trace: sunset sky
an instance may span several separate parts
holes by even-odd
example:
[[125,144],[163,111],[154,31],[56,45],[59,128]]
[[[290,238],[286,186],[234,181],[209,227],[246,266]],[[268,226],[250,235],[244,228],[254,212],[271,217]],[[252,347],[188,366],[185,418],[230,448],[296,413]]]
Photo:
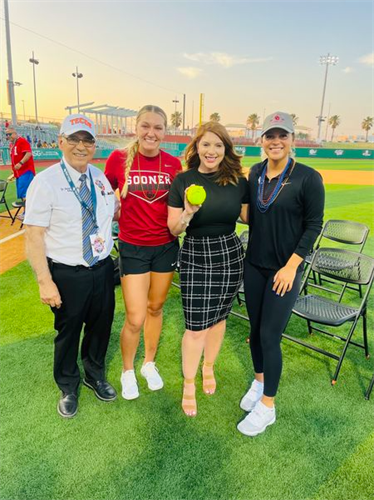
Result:
[[[320,109],[325,68],[319,64],[319,57],[328,53],[339,56],[339,64],[329,68],[324,114],[337,114],[342,118],[337,134],[360,134],[363,117],[374,116],[373,94],[374,82],[374,26],[373,5],[371,1],[226,2],[86,1],[9,1],[14,80],[23,83],[16,90],[17,113],[23,118],[23,103],[26,115],[34,115],[32,65],[29,61],[32,50],[40,63],[37,67],[37,92],[39,116],[61,119],[66,114],[65,106],[76,104],[76,85],[72,73],[77,65],[84,76],[80,81],[81,102],[114,105],[138,110],[142,105],[152,103],[163,107],[169,116],[174,110],[173,98],[178,97],[180,111],[184,92],[187,100],[187,125],[191,125],[193,105],[195,124],[198,120],[199,93],[205,94],[205,119],[213,112],[219,112],[222,124],[245,123],[247,115],[254,113],[262,116],[279,109],[299,116],[299,124],[315,129]],[[1,9],[1,113],[11,113],[6,96],[7,66],[5,44],[4,13]]]

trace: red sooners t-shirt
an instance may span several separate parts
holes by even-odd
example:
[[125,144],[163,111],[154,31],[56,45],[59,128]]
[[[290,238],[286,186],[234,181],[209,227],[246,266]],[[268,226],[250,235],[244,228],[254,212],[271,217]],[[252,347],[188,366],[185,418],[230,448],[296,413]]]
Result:
[[[175,177],[182,169],[180,160],[160,150],[161,160],[161,172],[160,168],[160,156],[152,157],[147,157],[139,153],[135,156],[128,179],[128,192],[125,199],[121,198],[121,213],[119,223],[119,239],[127,243],[143,246],[159,246],[173,241],[175,237],[171,234],[167,226],[167,215],[168,211],[167,204],[168,193],[172,182]],[[108,158],[105,169],[105,173],[114,190],[118,188],[121,193],[124,183],[124,176],[126,152],[116,149]]]
[[10,152],[11,158],[12,168],[15,178],[19,178],[21,176],[27,171],[32,171],[35,176],[35,169],[33,157],[29,158],[18,171],[13,167],[18,164],[23,158],[26,152],[32,152],[31,147],[27,140],[23,137],[19,137],[14,144],[10,143]]

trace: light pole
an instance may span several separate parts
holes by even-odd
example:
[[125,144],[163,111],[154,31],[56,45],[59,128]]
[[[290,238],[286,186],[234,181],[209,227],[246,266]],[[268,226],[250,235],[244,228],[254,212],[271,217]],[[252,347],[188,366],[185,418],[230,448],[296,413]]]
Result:
[[4,11],[5,17],[6,37],[7,56],[8,70],[8,79],[7,84],[9,105],[11,106],[11,122],[14,127],[17,123],[17,119],[14,86],[15,82],[13,80],[12,56],[11,51],[10,25],[9,16],[9,9],[8,0],[4,0]]
[[35,66],[39,64],[39,60],[37,60],[34,56],[34,52],[32,52],[32,56],[29,60],[30,64],[31,62],[33,66],[33,73],[34,93],[34,97],[35,113],[35,117],[36,123],[38,126],[38,116],[37,103],[36,84],[36,79]]
[[321,107],[320,114],[317,118],[318,122],[318,134],[317,141],[320,142],[321,140],[321,132],[322,122],[324,121],[323,112],[324,103],[326,88],[328,72],[329,65],[335,65],[338,63],[339,59],[337,56],[333,56],[328,53],[327,56],[320,56],[320,64],[326,66],[324,82],[322,97]]
[[78,67],[76,67],[76,72],[71,75],[75,78],[76,78],[77,92],[77,97],[78,113],[80,112],[80,108],[79,91],[79,79],[83,77],[83,74],[78,72]]
[[176,96],[175,99],[171,102],[175,103],[175,109],[174,118],[175,122],[174,131],[174,135],[176,135],[177,121],[177,104],[179,103],[179,99],[178,101]]

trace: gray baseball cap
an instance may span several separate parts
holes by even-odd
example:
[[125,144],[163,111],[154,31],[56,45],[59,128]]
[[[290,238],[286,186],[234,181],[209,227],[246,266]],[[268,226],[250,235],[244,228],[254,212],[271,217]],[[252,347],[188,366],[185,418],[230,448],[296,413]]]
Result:
[[264,121],[261,136],[267,132],[272,129],[277,128],[284,130],[289,133],[294,133],[294,127],[292,117],[288,113],[277,111],[267,116]]

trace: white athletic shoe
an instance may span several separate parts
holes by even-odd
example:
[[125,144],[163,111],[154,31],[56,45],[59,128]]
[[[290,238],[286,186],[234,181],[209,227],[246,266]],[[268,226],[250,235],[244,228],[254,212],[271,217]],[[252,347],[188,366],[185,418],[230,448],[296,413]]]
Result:
[[122,393],[122,397],[127,400],[131,400],[135,399],[139,397],[139,393],[137,381],[135,375],[134,370],[126,370],[124,373],[123,371],[121,377]]
[[142,366],[141,370],[141,374],[146,380],[148,384],[148,388],[153,391],[159,390],[163,388],[164,384],[162,379],[154,362],[148,362]]
[[246,394],[245,394],[240,403],[240,408],[247,412],[249,412],[253,410],[257,403],[263,396],[264,384],[260,382],[255,379],[252,383],[250,388]]
[[276,417],[275,408],[270,408],[265,405],[260,401],[259,401],[251,412],[237,425],[237,429],[243,434],[247,436],[255,436],[265,431],[266,427],[276,422]]

